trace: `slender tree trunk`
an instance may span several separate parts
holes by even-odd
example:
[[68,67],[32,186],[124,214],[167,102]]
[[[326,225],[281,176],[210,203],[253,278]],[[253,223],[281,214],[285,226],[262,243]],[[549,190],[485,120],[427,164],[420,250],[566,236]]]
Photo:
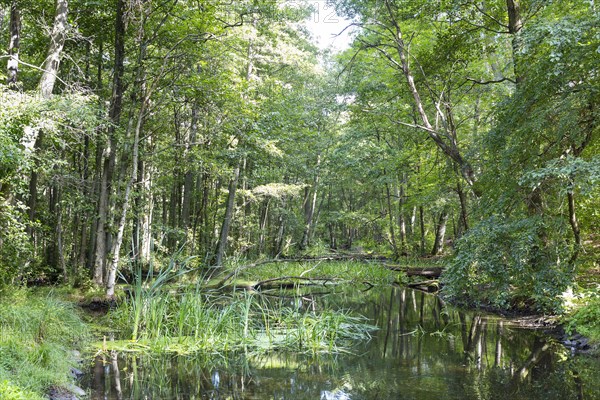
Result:
[[64,254],[63,231],[63,226],[62,222],[63,218],[63,211],[62,207],[60,203],[60,193],[59,196],[59,201],[57,207],[57,217],[55,233],[57,253],[57,258],[58,266],[62,274],[63,282],[68,282],[69,278]]
[[188,167],[184,175],[184,184],[182,208],[182,226],[187,236],[187,230],[190,226],[190,216],[191,202],[194,190],[194,181],[195,183],[194,175],[190,167],[193,163],[193,158],[191,153],[192,146],[196,139],[198,128],[198,108],[196,104],[194,104],[191,111],[192,113],[191,123],[189,133],[186,138],[186,150],[184,155],[185,163]]
[[[116,237],[112,245],[110,256],[110,264],[108,270],[106,293],[107,297],[112,297],[114,294],[118,266],[120,259],[120,251],[123,241],[124,232],[127,219],[127,213],[129,208],[130,198],[133,186],[138,177],[139,147],[140,138],[145,118],[146,108],[149,100],[149,96],[146,92],[144,83],[145,75],[143,71],[141,71],[138,78],[141,85],[142,99],[134,135],[132,154],[132,171],[125,190],[124,198]],[[144,68],[141,63],[145,56],[145,43],[140,44],[140,69]]]
[[305,208],[305,225],[302,238],[299,246],[300,250],[306,250],[309,244],[310,233],[312,228],[314,215],[316,207],[316,203],[318,194],[318,188],[320,176],[320,166],[321,158],[320,153],[317,158],[316,170],[311,194],[309,203],[307,204],[307,208]]
[[215,266],[220,267],[222,265],[227,243],[235,206],[235,196],[240,176],[241,164],[241,159],[234,171],[234,174],[229,184],[227,201],[225,214],[218,243],[215,261]]
[[405,195],[404,182],[401,182],[399,186],[397,192],[398,200],[398,223],[400,234],[400,239],[401,243],[400,246],[401,255],[407,255],[407,230],[405,214],[404,208],[405,204]]
[[413,206],[412,209],[412,211],[410,217],[410,222],[408,226],[409,228],[409,235],[413,238],[415,233],[415,229],[417,216],[417,206]]
[[40,81],[40,94],[45,98],[51,97],[58,74],[61,55],[64,45],[68,28],[67,13],[68,15],[68,0],[56,0],[56,12],[53,27],[50,38],[50,44],[48,50],[46,59],[43,68],[44,71]]
[[425,227],[424,214],[424,210],[423,205],[419,206],[419,212],[420,232],[420,249],[421,255],[425,255]]
[[286,201],[283,197],[280,207],[280,211],[277,219],[277,233],[275,237],[273,249],[273,253],[274,257],[278,257],[282,253],[283,249],[284,238],[286,221],[285,219],[283,210],[285,210],[286,206]]
[[460,214],[460,227],[458,230],[458,235],[461,235],[469,229],[466,193],[464,191],[460,182],[457,182],[457,192],[459,199],[461,211]]
[[394,225],[394,219],[392,206],[391,195],[389,184],[386,183],[386,190],[387,208],[387,212],[389,219],[389,230],[394,257],[397,257],[399,253],[396,241]]
[[572,229],[574,237],[574,242],[575,246],[574,251],[569,261],[572,269],[574,269],[575,263],[577,259],[582,245],[580,228],[575,209],[575,198],[572,190],[567,193],[568,198],[569,214],[569,219]]
[[[93,216],[91,218],[91,222],[87,252],[86,268],[93,277],[96,249],[96,240],[98,228],[99,205],[101,181],[102,181],[103,154],[104,142],[100,136],[101,128],[97,128],[96,144],[95,165],[94,169],[95,173],[90,196],[95,200],[95,207]],[[98,46],[96,92],[100,93],[102,89],[103,53],[103,43],[101,40]],[[100,117],[102,116],[102,107],[98,106]],[[96,276],[93,281],[96,283]],[[100,286],[101,282],[96,284]]]
[[436,255],[440,254],[443,250],[445,234],[447,225],[448,217],[448,213],[446,209],[443,209],[440,214],[436,228],[436,234],[434,243],[433,248],[431,254]]
[[154,204],[154,198],[151,191],[152,189],[152,166],[146,163],[143,174],[143,178],[142,185],[143,195],[146,199],[146,203],[143,207],[143,213],[141,219],[141,239],[139,259],[143,265],[148,265],[150,261],[152,246],[152,224]]
[[265,241],[267,232],[266,231],[267,223],[268,219],[268,215],[270,200],[267,198],[265,201],[260,213],[259,232],[259,237],[258,254],[260,255],[264,253]]
[[509,32],[512,36],[513,69],[514,70],[515,80],[518,86],[523,81],[524,77],[520,63],[519,54],[521,51],[523,44],[520,32],[523,26],[523,23],[520,10],[520,0],[506,0],[509,20]]
[[13,0],[10,9],[10,24],[9,26],[10,38],[8,50],[9,57],[7,65],[7,84],[9,87],[16,86],[18,80],[19,58],[20,37],[21,25],[21,18],[17,0]]
[[106,226],[109,219],[109,194],[110,184],[114,172],[116,157],[116,128],[120,123],[122,107],[124,65],[125,49],[125,25],[124,16],[125,0],[117,0],[117,5],[115,21],[115,43],[113,84],[111,100],[109,112],[109,118],[111,122],[108,129],[109,139],[108,147],[104,156],[103,171],[100,184],[97,227],[95,235],[96,241],[95,250],[93,280],[96,285],[103,285],[104,270],[106,265],[107,247],[107,231]]

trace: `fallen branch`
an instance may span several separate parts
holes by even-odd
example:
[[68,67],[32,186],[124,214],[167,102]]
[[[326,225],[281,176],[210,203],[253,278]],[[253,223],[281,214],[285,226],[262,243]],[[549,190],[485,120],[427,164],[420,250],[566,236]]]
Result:
[[408,283],[407,286],[414,289],[421,290],[427,292],[435,292],[439,290],[440,282],[436,279],[432,280],[424,281],[420,282]]
[[302,281],[315,282],[315,281],[320,282],[324,285],[328,282],[334,280],[331,278],[310,278],[298,276],[285,276],[283,277],[273,278],[258,282],[252,286],[253,289],[258,290],[263,286],[268,283],[276,282],[279,281],[302,280]]
[[388,259],[382,256],[360,253],[346,253],[348,254],[341,253],[315,257],[310,256],[294,258],[282,258],[268,259],[238,267],[224,277],[217,285],[219,287],[224,285],[232,278],[244,270],[271,263],[294,262],[304,262],[317,261],[321,262],[326,261],[362,261],[364,262],[373,260],[374,261],[385,261]]
[[414,268],[402,266],[390,265],[384,265],[387,269],[395,271],[404,272],[408,276],[419,276],[423,277],[436,278],[436,279],[440,277],[443,271],[441,267]]

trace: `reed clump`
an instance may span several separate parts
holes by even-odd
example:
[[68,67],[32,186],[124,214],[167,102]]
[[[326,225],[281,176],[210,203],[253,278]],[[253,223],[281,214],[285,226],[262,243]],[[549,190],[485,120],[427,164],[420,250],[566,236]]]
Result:
[[292,301],[286,298],[269,298],[255,292],[237,291],[226,294],[215,291],[207,291],[199,285],[175,290],[169,283],[176,274],[168,269],[159,273],[156,279],[142,281],[138,276],[129,294],[109,316],[112,326],[118,329],[121,340],[101,344],[106,349],[184,354],[203,353],[222,354],[241,351],[248,352],[293,351],[299,353],[336,353],[348,350],[355,341],[368,340],[374,327],[366,323],[365,319],[345,311],[317,310],[313,303],[303,304],[302,300]]

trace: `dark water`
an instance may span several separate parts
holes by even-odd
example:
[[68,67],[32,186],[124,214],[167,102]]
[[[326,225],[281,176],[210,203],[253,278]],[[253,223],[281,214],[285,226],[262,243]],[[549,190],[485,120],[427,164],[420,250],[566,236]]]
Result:
[[214,356],[209,363],[206,358],[127,356],[115,353],[96,360],[85,384],[92,390],[92,399],[331,399],[339,400],[376,399],[542,399],[547,400],[600,399],[600,359],[580,355],[576,356],[542,332],[518,328],[508,321],[494,317],[447,307],[436,297],[408,289],[385,287],[362,292],[358,289],[337,293],[304,296],[304,302],[314,302],[309,306],[351,309],[370,318],[372,323],[380,328],[369,342],[360,344],[352,349],[352,353],[314,358],[290,354],[274,354],[266,356],[241,356],[225,360]]

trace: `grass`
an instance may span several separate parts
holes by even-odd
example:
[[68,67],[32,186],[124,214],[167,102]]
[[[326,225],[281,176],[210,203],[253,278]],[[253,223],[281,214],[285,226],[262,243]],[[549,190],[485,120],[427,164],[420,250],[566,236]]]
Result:
[[[286,262],[270,263],[261,265],[241,271],[237,276],[236,282],[255,282],[285,276],[293,276],[317,279],[321,278],[354,282],[368,282],[372,284],[389,284],[403,280],[402,274],[385,268],[381,263],[375,262],[339,261],[306,261],[302,262]],[[235,265],[230,268],[235,270]]]
[[58,299],[52,295],[40,296],[25,290],[16,290],[8,294],[3,294],[0,298],[0,398],[11,400],[25,399],[29,400],[45,398],[45,395],[52,386],[67,386],[70,382],[70,369],[75,363],[71,350],[82,344],[88,336],[87,327],[71,304]]
[[121,337],[125,340],[101,344],[105,349],[165,353],[188,354],[201,353],[224,354],[238,352],[265,352],[280,350],[314,354],[346,351],[352,340],[364,340],[370,338],[369,332],[372,328],[362,318],[354,316],[347,312],[331,311],[316,312],[295,307],[250,293],[235,293],[231,295],[209,295],[201,293],[199,289],[189,290],[178,292],[165,290],[152,293],[133,293],[130,301],[123,302],[109,317],[113,326],[120,328]]
[[345,351],[351,346],[353,341],[369,339],[373,327],[365,323],[364,319],[344,311],[325,311],[304,308],[301,304],[289,302],[279,298],[268,298],[256,293],[235,291],[230,294],[214,291],[209,291],[198,285],[175,290],[170,285],[186,271],[169,266],[154,278],[144,281],[138,276],[131,289],[129,299],[120,302],[119,306],[108,314],[110,326],[119,330],[119,336],[124,340],[98,344],[101,348],[129,351],[186,354],[208,353],[221,354],[240,352],[255,352],[262,353],[279,350],[316,354],[321,353],[335,353]]

